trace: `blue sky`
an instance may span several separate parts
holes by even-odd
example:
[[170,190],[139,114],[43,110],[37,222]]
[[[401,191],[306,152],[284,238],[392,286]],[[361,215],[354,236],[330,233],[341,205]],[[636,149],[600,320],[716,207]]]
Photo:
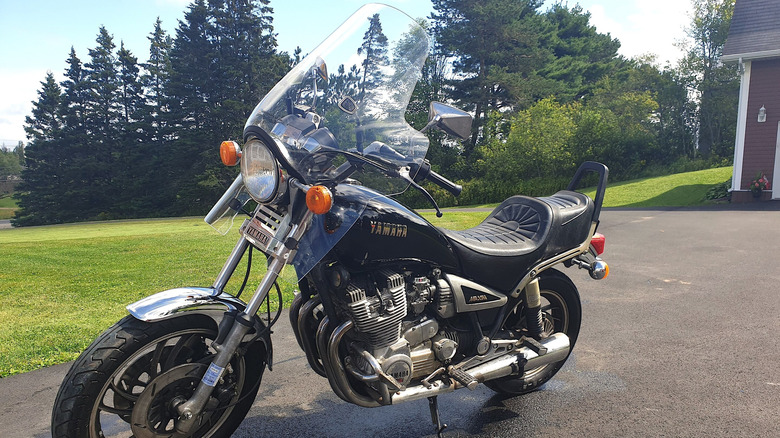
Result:
[[[46,71],[52,71],[60,81],[72,45],[83,63],[89,60],[87,50],[94,47],[99,27],[103,24],[113,36],[118,47],[121,40],[142,62],[148,55],[148,36],[157,17],[161,18],[165,30],[172,35],[191,0],[57,0],[0,0],[0,130],[0,145],[13,146],[20,140],[26,140],[23,129],[24,117],[29,114]],[[646,53],[657,53],[660,61],[677,60],[679,50],[674,47],[674,40],[683,38],[682,28],[689,20],[685,13],[689,9],[687,0],[582,0],[568,1],[569,5],[579,4],[592,14],[591,22],[601,32],[608,32],[622,42],[621,53],[627,57]],[[366,0],[271,0],[275,29],[280,49],[291,52],[299,45],[305,52],[312,49]],[[415,17],[426,17],[433,8],[429,0],[383,0]]]

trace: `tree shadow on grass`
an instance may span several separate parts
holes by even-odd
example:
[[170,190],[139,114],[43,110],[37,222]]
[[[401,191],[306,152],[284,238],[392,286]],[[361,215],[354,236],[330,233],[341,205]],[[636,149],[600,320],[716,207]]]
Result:
[[776,201],[770,201],[746,203],[740,203],[718,202],[707,203],[704,198],[707,191],[712,186],[705,184],[691,184],[693,185],[679,186],[671,189],[654,197],[619,207],[613,208],[640,208],[665,210],[672,209],[715,210],[732,210],[751,211],[780,210],[780,202]]

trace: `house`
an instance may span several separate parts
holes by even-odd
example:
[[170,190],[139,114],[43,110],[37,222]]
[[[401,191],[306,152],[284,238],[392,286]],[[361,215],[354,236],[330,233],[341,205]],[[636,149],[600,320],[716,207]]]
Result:
[[775,183],[780,183],[780,0],[737,0],[735,6],[728,36],[722,53],[721,62],[738,62],[741,79],[732,184],[732,202],[747,202],[755,200],[749,188],[751,182],[759,172],[765,174],[770,182],[770,189],[761,193],[760,200],[780,199],[780,189],[774,189]]

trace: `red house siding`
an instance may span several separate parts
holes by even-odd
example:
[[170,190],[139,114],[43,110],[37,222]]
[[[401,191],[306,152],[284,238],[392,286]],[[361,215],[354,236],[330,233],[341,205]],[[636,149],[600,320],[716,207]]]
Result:
[[[751,68],[748,100],[742,173],[740,188],[744,190],[749,190],[749,184],[759,171],[768,176],[773,189],[775,184],[780,182],[772,181],[777,141],[778,122],[780,122],[780,58],[770,60],[756,60],[752,62]],[[766,110],[766,122],[761,123],[757,122],[758,111],[763,105]]]

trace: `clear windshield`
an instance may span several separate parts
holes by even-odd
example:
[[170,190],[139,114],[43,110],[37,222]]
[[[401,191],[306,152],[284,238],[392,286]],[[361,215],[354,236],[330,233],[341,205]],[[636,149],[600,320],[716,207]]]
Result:
[[[308,183],[327,180],[334,175],[334,169],[346,159],[336,151],[360,154],[399,168],[423,161],[428,148],[428,139],[406,122],[404,115],[429,50],[429,40],[425,31],[415,20],[397,9],[384,5],[371,4],[362,7],[285,76],[256,107],[247,122],[247,127],[256,126],[268,133],[288,155],[290,162]],[[367,186],[386,194],[395,193],[406,188],[406,184],[381,175],[362,172],[351,176]]]

